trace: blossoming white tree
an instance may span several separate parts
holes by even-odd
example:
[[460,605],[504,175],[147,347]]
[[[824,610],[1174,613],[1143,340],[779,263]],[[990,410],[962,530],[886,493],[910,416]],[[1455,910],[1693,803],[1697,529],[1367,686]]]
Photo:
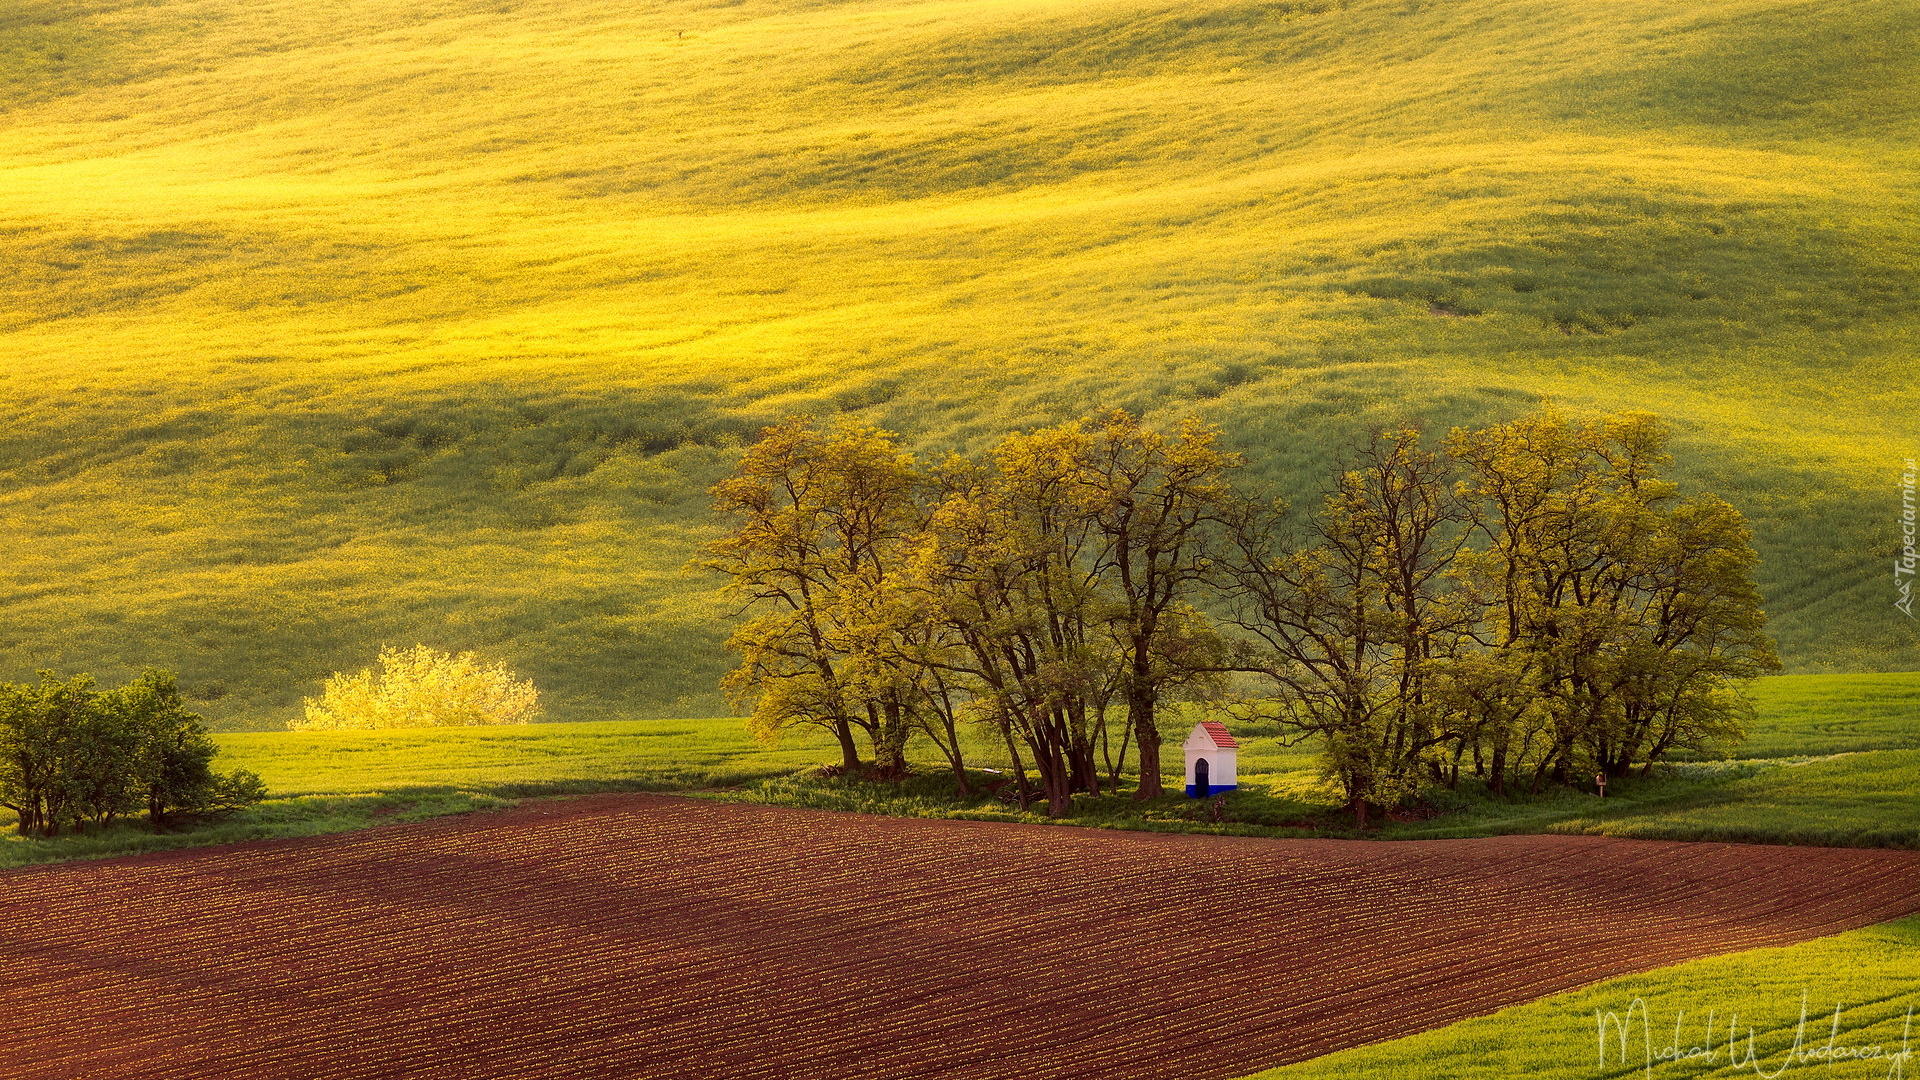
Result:
[[525,723],[538,712],[538,692],[530,680],[521,680],[502,663],[485,665],[472,653],[451,654],[418,644],[410,649],[382,648],[377,667],[349,675],[337,673],[327,680],[321,699],[306,699],[305,718],[289,720],[291,730],[369,729],[435,726],[467,726]]

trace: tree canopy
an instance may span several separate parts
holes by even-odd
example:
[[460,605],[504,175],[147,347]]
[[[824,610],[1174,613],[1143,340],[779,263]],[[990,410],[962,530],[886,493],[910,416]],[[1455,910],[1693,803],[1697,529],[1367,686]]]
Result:
[[1737,510],[1709,494],[1684,499],[1666,478],[1665,427],[1638,412],[1578,421],[1551,409],[1480,430],[1455,430],[1437,443],[1415,428],[1381,431],[1357,451],[1307,513],[1235,487],[1245,461],[1196,420],[1163,432],[1122,411],[1007,436],[980,458],[955,455],[924,468],[885,432],[853,421],[795,418],[767,430],[713,494],[732,527],[702,558],[748,615],[729,642],[743,660],[726,685],[764,738],[799,724],[834,732],[847,770],[861,769],[860,732],[881,776],[899,776],[913,735],[932,737],[966,787],[960,730],[977,724],[1006,749],[1025,806],[1031,767],[1050,814],[1067,814],[1074,792],[1119,791],[1129,753],[1138,755],[1140,798],[1161,794],[1159,705],[1174,698],[1205,701],[1270,718],[1317,744],[1359,821],[1432,783],[1456,784],[1467,767],[1495,790],[1568,781],[1588,768],[1615,777],[1679,749],[1712,750],[1739,739],[1747,717],[1743,683],[1780,666],[1764,632],[1750,536]]

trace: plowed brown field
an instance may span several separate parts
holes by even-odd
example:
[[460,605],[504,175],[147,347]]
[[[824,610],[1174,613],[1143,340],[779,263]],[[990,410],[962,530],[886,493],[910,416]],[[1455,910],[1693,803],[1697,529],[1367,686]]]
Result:
[[1407,843],[1251,840],[850,816],[627,794],[535,803],[510,811],[342,835],[70,865],[0,874],[0,1073],[30,1078],[626,1078],[1220,1078],[1414,1031],[1609,977],[1705,954],[1801,940],[1920,910],[1920,852],[1677,844],[1560,836]]

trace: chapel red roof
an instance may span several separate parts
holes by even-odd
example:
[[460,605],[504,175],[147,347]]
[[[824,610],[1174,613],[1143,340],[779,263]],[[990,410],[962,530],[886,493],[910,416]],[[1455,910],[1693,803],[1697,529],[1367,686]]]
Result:
[[1216,748],[1237,749],[1237,742],[1228,730],[1222,723],[1215,721],[1203,721],[1199,725],[1212,740]]

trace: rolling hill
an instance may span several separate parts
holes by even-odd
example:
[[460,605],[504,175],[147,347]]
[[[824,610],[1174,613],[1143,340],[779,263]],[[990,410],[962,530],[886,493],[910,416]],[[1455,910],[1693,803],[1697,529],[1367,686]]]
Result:
[[0,674],[170,666],[218,728],[279,727],[330,671],[367,665],[381,642],[483,650],[537,680],[556,721],[716,713],[726,614],[681,566],[710,529],[703,492],[762,423],[796,412],[856,411],[930,453],[1110,406],[1219,422],[1264,479],[1304,498],[1353,439],[1381,423],[1464,424],[1504,419],[1550,398],[1572,409],[1650,408],[1673,423],[1678,477],[1731,499],[1754,524],[1767,603],[1790,671],[1920,668],[1920,626],[1891,607],[1900,463],[1920,454],[1920,26],[1898,0],[1619,1],[857,0],[14,0],[0,16],[0,525]]

